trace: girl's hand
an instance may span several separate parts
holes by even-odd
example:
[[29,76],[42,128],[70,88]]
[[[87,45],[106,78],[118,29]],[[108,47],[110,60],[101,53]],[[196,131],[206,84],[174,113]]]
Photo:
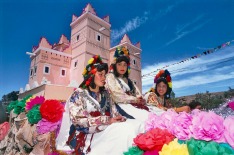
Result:
[[143,97],[138,97],[140,98],[137,98],[137,103],[140,104],[145,105],[146,103],[145,99],[141,98]]
[[109,120],[109,124],[115,123],[118,122],[123,122],[127,120],[123,117],[124,116],[119,115],[115,117],[114,117]]

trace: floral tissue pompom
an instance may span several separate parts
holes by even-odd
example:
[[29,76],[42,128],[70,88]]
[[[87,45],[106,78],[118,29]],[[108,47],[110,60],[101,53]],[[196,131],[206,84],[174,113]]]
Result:
[[42,104],[41,105],[40,110],[42,118],[43,118],[51,122],[55,122],[59,121],[62,117],[64,111],[64,107],[59,101],[55,100],[47,100]]

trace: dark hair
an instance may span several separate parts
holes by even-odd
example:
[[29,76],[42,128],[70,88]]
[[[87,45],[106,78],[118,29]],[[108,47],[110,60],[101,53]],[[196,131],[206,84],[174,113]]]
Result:
[[[129,63],[129,59],[125,56],[121,56],[116,59],[116,63],[115,64],[111,64],[113,69],[113,74],[117,77],[121,76],[120,75],[117,71],[117,69],[116,64],[122,62],[123,61],[127,63],[128,65]],[[128,71],[128,67],[126,71],[126,72],[123,76],[127,78],[129,77]]]
[[171,94],[172,89],[170,88],[167,81],[164,77],[161,77],[157,80],[155,88],[155,92],[157,96],[160,96],[158,92],[157,91],[157,87],[160,82],[162,82],[167,85],[167,90],[165,94],[164,93],[164,98],[167,99],[169,99]]
[[201,105],[201,103],[197,101],[193,100],[187,105],[189,106],[191,110],[195,109],[198,105]]
[[[100,72],[104,70],[105,70],[106,74],[108,71],[108,67],[107,63],[101,63],[103,64],[98,64],[96,67],[98,72]],[[91,83],[90,81],[90,85],[88,85],[93,89],[97,88],[96,87],[96,85],[94,81],[94,77],[93,76]],[[90,77],[91,75],[91,74],[87,76],[80,85],[79,87],[82,87]],[[106,89],[105,88],[104,86],[102,87],[100,87],[99,90],[101,92]],[[87,88],[89,91],[89,87]]]

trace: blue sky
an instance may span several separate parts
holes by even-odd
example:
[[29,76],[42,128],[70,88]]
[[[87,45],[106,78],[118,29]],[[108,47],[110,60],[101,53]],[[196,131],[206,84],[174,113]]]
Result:
[[[32,46],[37,45],[42,36],[46,37],[51,44],[58,42],[62,33],[70,39],[70,26],[72,14],[80,15],[87,3],[91,3],[99,17],[110,16],[111,27],[112,31],[112,45],[116,45],[124,34],[127,33],[133,43],[140,41],[142,50],[142,73],[146,74],[164,66],[172,64],[198,54],[234,39],[234,0],[192,0],[188,1],[182,0],[178,1],[168,0],[128,0],[111,0],[107,1],[97,0],[88,1],[84,0],[59,0],[55,1],[51,0],[39,0],[30,1],[23,0],[19,1],[7,0],[0,0],[0,97],[5,94],[25,86],[28,81],[30,61],[29,57],[24,53],[32,50]],[[198,93],[208,91],[213,92],[227,90],[229,86],[234,87],[234,41],[230,46],[208,55],[166,68],[171,72],[173,83],[173,89],[177,97],[180,96]],[[143,79],[143,93],[153,84],[153,75]]]

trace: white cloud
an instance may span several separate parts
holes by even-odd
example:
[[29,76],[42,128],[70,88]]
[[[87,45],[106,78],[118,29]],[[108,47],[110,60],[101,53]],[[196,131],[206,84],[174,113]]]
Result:
[[[183,63],[176,64],[174,63],[179,62],[182,60],[177,60],[171,61],[155,64],[149,66],[145,66],[142,70],[142,74],[145,75],[149,73],[154,72],[148,76],[142,77],[143,88],[143,92],[148,91],[153,84],[154,76],[158,73],[157,69],[158,70],[167,65],[169,66],[164,69],[168,69],[171,74],[173,83],[173,90],[177,90],[181,92],[181,89],[189,88],[194,86],[201,85],[212,84],[210,83],[220,82],[220,85],[223,85],[222,81],[227,80],[234,79],[234,70],[233,72],[234,64],[234,45],[226,47],[208,55],[204,55],[198,58],[187,61]],[[170,65],[174,64],[176,65]]]
[[144,12],[144,15],[140,17],[138,16],[130,20],[125,23],[124,27],[120,28],[120,30],[112,30],[112,35],[111,33],[112,40],[113,42],[117,40],[115,39],[118,39],[124,35],[125,34],[129,32],[134,30],[139,27],[143,24],[148,20],[149,12]]
[[194,76],[186,79],[180,80],[176,80],[178,81],[173,82],[173,88],[175,89],[187,87],[198,85],[200,85],[212,83],[226,80],[234,78],[234,72],[230,72],[229,74],[220,74],[216,73],[216,74],[214,73],[210,75],[211,74],[207,75],[202,75]]
[[[201,28],[206,24],[211,21],[211,19],[207,20],[206,21],[201,23],[201,21],[198,25],[192,26],[201,20],[202,19],[204,15],[203,14],[198,16],[195,19],[190,22],[183,25],[178,25],[175,34],[176,35],[175,38],[174,38],[167,42],[164,46],[167,46],[178,40],[191,33]],[[192,28],[189,28],[190,27]]]

